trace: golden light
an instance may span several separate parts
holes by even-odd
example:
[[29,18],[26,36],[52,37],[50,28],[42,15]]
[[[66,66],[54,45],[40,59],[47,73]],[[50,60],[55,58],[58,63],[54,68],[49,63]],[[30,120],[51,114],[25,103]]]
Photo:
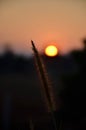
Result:
[[46,47],[45,50],[45,54],[48,56],[53,57],[57,55],[58,53],[58,48],[57,47],[53,45],[50,45]]

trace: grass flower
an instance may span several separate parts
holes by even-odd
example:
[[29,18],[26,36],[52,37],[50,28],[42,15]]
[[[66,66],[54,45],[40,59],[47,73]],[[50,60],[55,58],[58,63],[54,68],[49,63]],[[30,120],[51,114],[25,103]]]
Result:
[[33,41],[31,41],[32,45],[32,47],[36,61],[37,67],[41,78],[44,91],[46,96],[46,101],[47,99],[49,109],[51,113],[52,119],[54,126],[55,130],[57,130],[56,120],[55,117],[54,112],[55,108],[52,98],[53,100],[53,95],[51,90],[50,92],[51,85],[48,79],[48,75],[47,75],[45,67],[43,63],[42,58],[39,54],[37,50]]

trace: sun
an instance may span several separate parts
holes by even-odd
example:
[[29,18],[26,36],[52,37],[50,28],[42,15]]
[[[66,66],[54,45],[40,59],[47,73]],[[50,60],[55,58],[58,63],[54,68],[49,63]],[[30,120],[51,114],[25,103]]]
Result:
[[47,56],[54,57],[54,56],[58,55],[58,48],[56,46],[52,45],[48,45],[45,49],[45,53]]

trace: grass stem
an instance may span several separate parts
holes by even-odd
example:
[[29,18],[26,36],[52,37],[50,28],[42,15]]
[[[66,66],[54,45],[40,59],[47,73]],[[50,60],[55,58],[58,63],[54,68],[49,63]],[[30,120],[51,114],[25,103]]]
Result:
[[34,55],[36,59],[37,66],[41,77],[42,82],[45,92],[46,97],[49,105],[49,107],[51,114],[52,119],[54,127],[55,130],[57,130],[57,126],[56,119],[54,113],[54,105],[53,104],[51,95],[49,90],[50,86],[48,79],[48,75],[47,77],[46,72],[42,59],[39,54],[37,50],[33,41],[31,41],[32,45],[32,50],[33,48]]

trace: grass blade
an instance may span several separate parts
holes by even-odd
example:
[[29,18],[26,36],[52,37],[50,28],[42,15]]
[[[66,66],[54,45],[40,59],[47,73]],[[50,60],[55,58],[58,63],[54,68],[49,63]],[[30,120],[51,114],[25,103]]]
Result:
[[45,91],[46,96],[48,103],[51,114],[54,127],[55,130],[57,130],[57,126],[55,117],[54,112],[55,107],[54,107],[51,95],[50,90],[49,91],[50,86],[49,82],[48,77],[46,74],[45,66],[44,65],[42,59],[39,54],[37,50],[33,41],[31,41],[32,45],[32,50],[33,48],[34,55],[36,59],[36,63],[40,74],[43,86],[43,87]]

